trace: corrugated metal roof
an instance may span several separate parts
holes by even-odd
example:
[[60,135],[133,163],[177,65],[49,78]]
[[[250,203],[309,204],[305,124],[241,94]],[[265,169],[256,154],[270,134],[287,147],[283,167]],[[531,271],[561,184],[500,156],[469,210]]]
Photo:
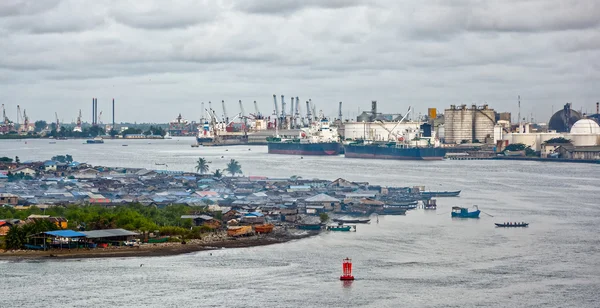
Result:
[[86,234],[79,232],[71,230],[56,230],[58,231],[54,231],[42,232],[45,234],[54,236],[59,237],[71,238],[78,237],[84,237],[87,235]]
[[123,229],[107,229],[105,230],[100,230],[86,231],[82,232],[86,237],[91,238],[106,238],[113,237],[130,236],[134,236],[139,234],[137,233]]
[[318,195],[305,199],[306,202],[340,202],[340,200],[332,197],[328,195],[324,194],[318,194]]

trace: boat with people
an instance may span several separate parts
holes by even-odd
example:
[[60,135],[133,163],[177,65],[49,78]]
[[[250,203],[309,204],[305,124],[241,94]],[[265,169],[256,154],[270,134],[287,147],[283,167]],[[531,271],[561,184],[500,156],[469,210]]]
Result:
[[92,139],[88,139],[86,142],[88,144],[100,144],[104,143],[104,140],[100,137],[96,137]]
[[352,223],[361,224],[365,224],[369,223],[371,219],[367,218],[363,219],[355,219],[339,218],[335,218],[331,220],[335,221],[333,222],[344,223]]
[[340,224],[336,225],[331,225],[326,227],[326,230],[331,231],[340,231],[345,232],[352,231],[356,231],[356,226],[354,225],[347,225]]
[[423,201],[424,205],[424,209],[427,210],[436,210],[437,208],[437,206],[436,199],[428,199],[430,200]]
[[451,217],[456,218],[479,218],[480,212],[477,205],[472,206],[477,210],[473,211],[469,211],[469,209],[455,206],[456,207],[452,207]]
[[505,222],[503,223],[495,223],[496,227],[502,227],[506,228],[517,227],[528,227],[529,223],[521,222]]

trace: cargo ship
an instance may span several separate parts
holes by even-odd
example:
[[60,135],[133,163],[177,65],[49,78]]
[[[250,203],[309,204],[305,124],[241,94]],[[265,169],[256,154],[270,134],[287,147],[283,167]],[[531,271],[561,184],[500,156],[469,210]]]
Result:
[[196,140],[197,138],[197,144],[201,145],[207,143],[212,143],[214,139],[214,137],[211,128],[210,130],[210,125],[208,121],[205,121],[202,127],[200,128],[199,126],[199,130]]
[[408,160],[442,160],[446,153],[445,149],[436,147],[417,147],[394,143],[386,143],[382,144],[376,143],[365,143],[357,142],[346,145],[344,148],[346,158],[360,158],[383,159]]
[[279,137],[280,136],[267,138],[268,144],[268,154],[275,154],[304,155],[339,155],[343,149],[338,133],[337,128],[329,126],[329,122],[325,117],[320,120],[312,123],[311,127],[302,129],[297,137],[287,139]]

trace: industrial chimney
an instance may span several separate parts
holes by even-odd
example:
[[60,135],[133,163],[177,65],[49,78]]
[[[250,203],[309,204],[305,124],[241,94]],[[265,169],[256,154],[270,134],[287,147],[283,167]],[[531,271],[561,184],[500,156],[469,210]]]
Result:
[[597,102],[596,105],[596,114],[600,114],[600,102]]
[[372,120],[373,121],[376,119],[377,115],[377,101],[372,101],[372,106],[371,110],[372,116],[373,117]]
[[112,128],[114,131],[115,127],[115,101],[113,97],[112,104]]

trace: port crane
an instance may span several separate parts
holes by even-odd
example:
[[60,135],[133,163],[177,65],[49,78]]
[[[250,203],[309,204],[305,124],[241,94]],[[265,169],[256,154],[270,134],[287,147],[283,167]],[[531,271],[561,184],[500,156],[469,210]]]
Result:
[[257,119],[261,119],[263,118],[261,113],[260,112],[256,101],[254,101],[254,105],[255,111],[254,118]]
[[278,118],[279,116],[279,107],[277,102],[277,98],[275,94],[273,94],[274,102],[275,111],[274,109],[275,114],[275,118],[277,123],[275,123],[275,125],[277,128],[280,124],[280,122]]
[[59,132],[61,130],[59,118],[56,112],[55,111],[55,115],[56,121],[55,119],[56,123],[55,121],[56,125],[56,131]]
[[297,125],[297,120],[300,116],[299,107],[299,99],[300,98],[296,97],[295,104],[295,111],[293,112],[294,118],[294,123],[293,121],[294,128],[296,128],[298,124]]
[[224,100],[222,100],[223,117],[223,122],[228,122],[228,118],[226,110],[226,108]]
[[[398,138],[397,132],[394,132],[394,131],[400,123],[401,123],[406,119],[409,114],[411,110],[411,109],[410,105],[407,111],[404,115],[395,125],[392,129],[388,129],[385,125],[383,121],[379,120],[375,121],[375,123],[379,124],[382,128],[388,132],[388,141],[392,141],[392,140],[396,141],[391,137],[393,136],[396,138]],[[340,105],[341,107],[341,102]]]
[[76,127],[72,130],[75,132],[82,132],[82,120],[81,122],[82,116],[81,110],[80,108],[76,123]]
[[247,121],[248,117],[245,115],[245,111],[243,107],[242,101],[240,99],[239,101],[240,109],[241,111],[240,116],[244,121],[244,125],[247,126]]
[[342,120],[343,115],[342,112],[342,103],[340,100],[339,104],[338,113],[338,118],[341,122]]
[[25,133],[27,133],[29,129],[29,119],[26,113],[26,111],[24,108],[23,113],[23,127],[22,131]]

